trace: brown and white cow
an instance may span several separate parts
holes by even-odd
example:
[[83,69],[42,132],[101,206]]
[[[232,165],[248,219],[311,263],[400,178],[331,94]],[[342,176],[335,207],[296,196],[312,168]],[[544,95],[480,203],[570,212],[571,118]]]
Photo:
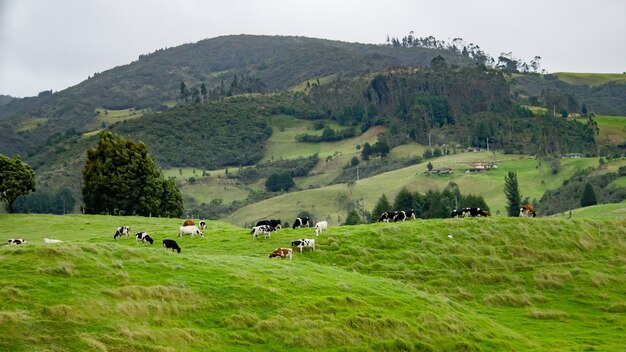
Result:
[[292,259],[292,252],[293,252],[291,248],[275,248],[272,253],[269,254],[269,258],[280,257],[281,259],[286,258]]
[[536,213],[534,208],[532,205],[528,204],[524,204],[520,209],[519,217],[536,217]]

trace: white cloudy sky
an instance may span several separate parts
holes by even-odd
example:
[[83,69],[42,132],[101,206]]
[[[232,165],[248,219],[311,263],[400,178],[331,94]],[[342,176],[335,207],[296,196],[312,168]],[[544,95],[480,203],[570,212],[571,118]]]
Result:
[[513,56],[528,61],[536,55],[542,56],[542,67],[551,72],[567,71],[580,72],[626,72],[626,0],[526,0],[520,1],[498,0],[306,0],[68,0],[0,0],[0,93],[19,97],[35,95],[44,89],[58,91],[79,83],[94,73],[131,62],[140,55],[159,49],[219,36],[233,34],[295,35],[364,43],[383,43],[387,35],[401,37],[414,30],[415,36],[433,36],[443,40],[461,37],[467,42],[475,43],[496,58],[501,52],[512,52]]

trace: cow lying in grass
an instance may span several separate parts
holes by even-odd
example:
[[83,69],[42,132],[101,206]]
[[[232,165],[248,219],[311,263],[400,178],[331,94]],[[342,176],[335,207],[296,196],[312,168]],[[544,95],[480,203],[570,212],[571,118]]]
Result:
[[292,259],[292,249],[290,248],[275,248],[273,252],[269,254],[269,258],[280,257],[281,259],[286,258]]
[[181,249],[176,242],[176,241],[168,239],[164,239],[163,242],[163,247],[167,249],[170,249],[179,253],[181,252]]
[[44,238],[44,240],[43,238],[44,243],[62,243],[63,241],[55,239]]
[[7,241],[8,245],[18,245],[27,243],[27,241],[22,238],[19,238],[15,239],[10,239]]

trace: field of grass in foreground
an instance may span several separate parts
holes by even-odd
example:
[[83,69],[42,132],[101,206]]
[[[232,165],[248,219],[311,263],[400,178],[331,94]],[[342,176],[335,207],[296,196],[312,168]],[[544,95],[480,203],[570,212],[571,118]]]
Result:
[[[174,238],[181,219],[97,216],[0,215],[0,220],[0,239],[22,236],[31,241],[24,246],[0,246],[0,350],[22,351],[41,350],[88,351],[279,350],[488,351],[572,351],[577,350],[622,351],[626,322],[626,240],[626,219],[584,220],[499,218],[453,219],[339,227],[332,227],[319,238],[316,252],[295,253],[293,261],[268,259],[267,254],[275,247],[288,246],[291,240],[314,235],[311,229],[283,230],[268,239],[252,240],[247,230],[219,222],[209,222],[205,239],[181,239],[182,254],[164,251],[159,245],[161,238]],[[132,232],[147,230],[157,241],[154,246],[136,246],[133,239],[112,240],[115,227],[130,224]],[[42,237],[65,240],[59,244],[43,244]]]

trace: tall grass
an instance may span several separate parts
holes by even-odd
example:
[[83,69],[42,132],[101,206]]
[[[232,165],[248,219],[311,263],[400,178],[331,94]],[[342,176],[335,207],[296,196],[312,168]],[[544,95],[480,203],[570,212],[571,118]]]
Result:
[[[97,216],[0,215],[0,239],[14,237],[18,224],[29,243],[23,246],[0,246],[0,350],[137,351],[227,350],[238,351],[288,349],[293,350],[486,351],[585,350],[620,351],[626,315],[623,293],[626,289],[626,248],[624,220],[508,219],[454,219],[338,227],[331,226],[328,233],[316,238],[319,246],[315,252],[295,253],[293,260],[270,260],[267,255],[275,248],[288,246],[292,239],[312,236],[312,229],[282,229],[270,239],[252,240],[247,230],[220,222],[209,221],[205,239],[178,238],[182,253],[167,252],[159,246],[161,238],[174,238],[180,219]],[[125,223],[134,231],[148,230],[156,241],[154,246],[136,246],[133,239],[112,240],[114,229]],[[42,237],[63,239],[63,244],[45,244]]]

